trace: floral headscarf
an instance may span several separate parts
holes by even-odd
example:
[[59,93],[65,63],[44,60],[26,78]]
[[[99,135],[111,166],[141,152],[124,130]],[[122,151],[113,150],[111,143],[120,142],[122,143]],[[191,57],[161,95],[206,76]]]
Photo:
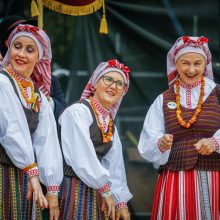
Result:
[[89,98],[89,97],[94,95],[95,90],[95,86],[99,79],[104,75],[109,72],[116,72],[120,73],[123,77],[125,81],[126,87],[123,95],[119,101],[115,104],[114,105],[110,110],[111,115],[113,119],[114,119],[116,115],[122,99],[128,90],[129,86],[129,75],[130,69],[126,66],[123,64],[119,63],[119,61],[114,59],[112,60],[108,60],[110,61],[100,63],[98,67],[95,70],[92,75],[83,92],[81,96],[81,100]]
[[204,56],[204,57],[206,61],[206,67],[204,72],[204,76],[213,80],[213,74],[211,60],[211,54],[207,42],[208,44],[208,39],[204,37],[195,37],[183,36],[185,37],[180,37],[175,43],[168,53],[167,58],[167,70],[168,82],[169,86],[172,86],[175,81],[178,77],[178,74],[176,68],[176,62],[179,57],[184,54],[192,52],[193,53],[198,53]]
[[52,57],[51,46],[49,38],[46,33],[42,30],[41,30],[34,26],[25,24],[25,25],[20,24],[12,31],[8,39],[7,43],[9,48],[3,60],[2,67],[0,68],[3,68],[9,64],[10,48],[15,39],[21,36],[25,36],[29,37],[34,40],[37,46],[39,54],[39,60],[37,64],[35,66],[32,75],[31,73],[31,78],[36,86],[47,96],[50,94],[51,76],[51,61]]

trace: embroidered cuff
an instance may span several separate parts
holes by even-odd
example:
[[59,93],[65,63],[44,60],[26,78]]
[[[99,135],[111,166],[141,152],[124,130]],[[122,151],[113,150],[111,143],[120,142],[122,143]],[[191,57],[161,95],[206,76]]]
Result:
[[26,172],[28,176],[29,179],[34,176],[39,176],[39,171],[38,167],[35,167],[31,169]]
[[110,191],[110,188],[108,184],[106,183],[104,186],[98,189],[99,193],[103,194],[101,193],[105,192]]
[[47,191],[49,194],[58,195],[58,193],[60,190],[60,186],[56,185],[52,185],[54,186],[49,186],[47,187]]
[[106,183],[103,187],[98,189],[98,192],[103,196],[101,197],[106,197],[111,195],[111,191],[109,185]]
[[26,171],[33,169],[31,168],[37,167],[37,164],[35,162],[31,164],[24,168],[23,167],[23,172],[28,172]]
[[213,143],[215,147],[215,151],[217,151],[219,149],[219,145],[218,142],[215,137],[211,137],[210,139]]
[[161,140],[161,137],[158,141],[158,144],[157,142],[159,150],[163,153],[164,152],[166,151],[162,149],[161,148],[160,144]]
[[123,202],[119,202],[121,203],[117,203],[115,207],[117,209],[115,210],[123,208],[127,208],[127,203]]

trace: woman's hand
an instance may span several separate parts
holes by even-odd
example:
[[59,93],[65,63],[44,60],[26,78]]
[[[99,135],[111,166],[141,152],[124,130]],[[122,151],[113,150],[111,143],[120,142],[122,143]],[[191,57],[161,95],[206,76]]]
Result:
[[212,154],[215,150],[215,145],[211,139],[209,138],[204,138],[200,140],[194,145],[196,149],[198,152],[199,153],[202,155],[208,155]]
[[113,196],[106,196],[108,197],[104,197],[102,200],[101,211],[103,212],[106,208],[107,205],[108,216],[113,220],[115,220],[115,203],[112,197]]
[[128,210],[128,208],[123,208],[116,210],[116,220],[120,220],[121,219],[126,220],[130,220],[130,214]]
[[40,207],[42,208],[46,208],[48,207],[48,203],[44,195],[43,196],[42,188],[41,188],[38,176],[33,176],[29,179],[28,184],[28,188],[27,199],[30,200],[31,200],[32,196],[32,193],[34,193],[34,201],[39,203]]
[[49,204],[49,210],[50,216],[50,220],[58,220],[59,214],[59,208],[58,199],[58,195],[54,195],[49,193],[47,193],[46,197]]
[[172,148],[171,147],[173,142],[173,135],[169,134],[166,134],[160,138],[160,146],[159,146],[161,151],[163,151],[163,152],[168,150]]

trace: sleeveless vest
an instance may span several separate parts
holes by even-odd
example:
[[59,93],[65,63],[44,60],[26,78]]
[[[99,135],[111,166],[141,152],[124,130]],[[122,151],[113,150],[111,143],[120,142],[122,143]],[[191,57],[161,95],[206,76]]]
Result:
[[[220,128],[220,106],[218,102],[217,91],[217,86],[206,99],[202,106],[202,110],[199,115],[196,122],[188,129],[183,127],[178,123],[176,113],[176,109],[172,109],[168,108],[168,102],[176,102],[176,96],[173,88],[166,90],[163,94],[163,107],[165,122],[165,129],[167,134],[173,134],[173,143],[169,157],[168,161],[165,165],[160,167],[160,169],[166,169],[174,171],[194,169],[205,170],[210,170],[220,171],[220,154],[214,152],[210,155],[202,155],[197,152],[194,146],[197,142],[203,138],[209,138],[213,136],[216,131]],[[185,121],[188,121],[192,116],[195,110],[196,109],[188,109],[181,106],[182,116]]]
[[[2,70],[0,73],[1,74],[5,75],[10,81],[13,87],[15,92],[19,99],[23,108],[27,121],[30,133],[32,135],[36,129],[38,125],[38,120],[39,122],[38,115],[40,113],[37,113],[33,111],[30,109],[25,108],[23,105],[17,90],[17,88],[13,79],[12,78],[6,71]],[[3,146],[0,143],[0,163],[6,165],[15,167],[11,160],[8,156]],[[40,94],[38,89],[36,88],[34,88],[35,92],[36,93]],[[4,104],[3,102],[2,104]],[[14,147],[16,147],[15,145]]]
[[[94,146],[97,157],[99,157],[98,158],[100,162],[104,156],[108,153],[112,146],[112,141],[111,141],[107,143],[103,143],[101,130],[100,129],[97,123],[97,121],[95,115],[91,106],[90,103],[85,100],[78,102],[75,103],[81,103],[87,106],[89,109],[91,113],[93,120],[93,122],[90,127],[90,137]],[[71,167],[66,164],[65,159],[64,160],[64,175],[66,176],[73,177],[73,176],[78,178],[77,176]],[[112,135],[114,135],[114,122],[113,124]]]

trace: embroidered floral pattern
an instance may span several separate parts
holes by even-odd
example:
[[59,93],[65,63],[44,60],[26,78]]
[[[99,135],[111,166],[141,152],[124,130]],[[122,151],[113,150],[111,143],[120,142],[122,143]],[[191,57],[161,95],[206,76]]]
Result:
[[51,185],[53,186],[48,186],[47,189],[48,193],[56,193],[60,191],[60,186],[56,185]]
[[127,208],[127,203],[123,202],[119,202],[121,203],[117,203],[115,207],[117,209],[115,210],[123,208]]
[[106,183],[103,187],[99,188],[98,191],[102,196],[102,197],[106,197],[111,195],[112,194],[110,188],[108,184]]
[[28,178],[30,178],[34,176],[39,176],[39,171],[38,167],[35,167],[27,171]]
[[102,134],[103,142],[103,143],[107,143],[111,141],[112,134],[113,122],[111,116],[110,118],[108,126],[108,133],[105,133],[105,131],[103,125],[100,121],[99,116],[99,114],[94,104],[94,99],[91,97],[89,97],[89,98],[91,105],[92,108],[96,116],[97,122]]
[[212,137],[210,138],[211,140],[214,144],[216,150],[220,149],[219,148],[219,146],[218,142],[215,137]]
[[109,111],[105,109],[99,104],[97,100],[93,98],[94,107],[96,108],[96,109],[100,114],[102,118],[103,122],[103,127],[104,131],[106,131],[109,117],[108,116],[110,115],[110,111]]

